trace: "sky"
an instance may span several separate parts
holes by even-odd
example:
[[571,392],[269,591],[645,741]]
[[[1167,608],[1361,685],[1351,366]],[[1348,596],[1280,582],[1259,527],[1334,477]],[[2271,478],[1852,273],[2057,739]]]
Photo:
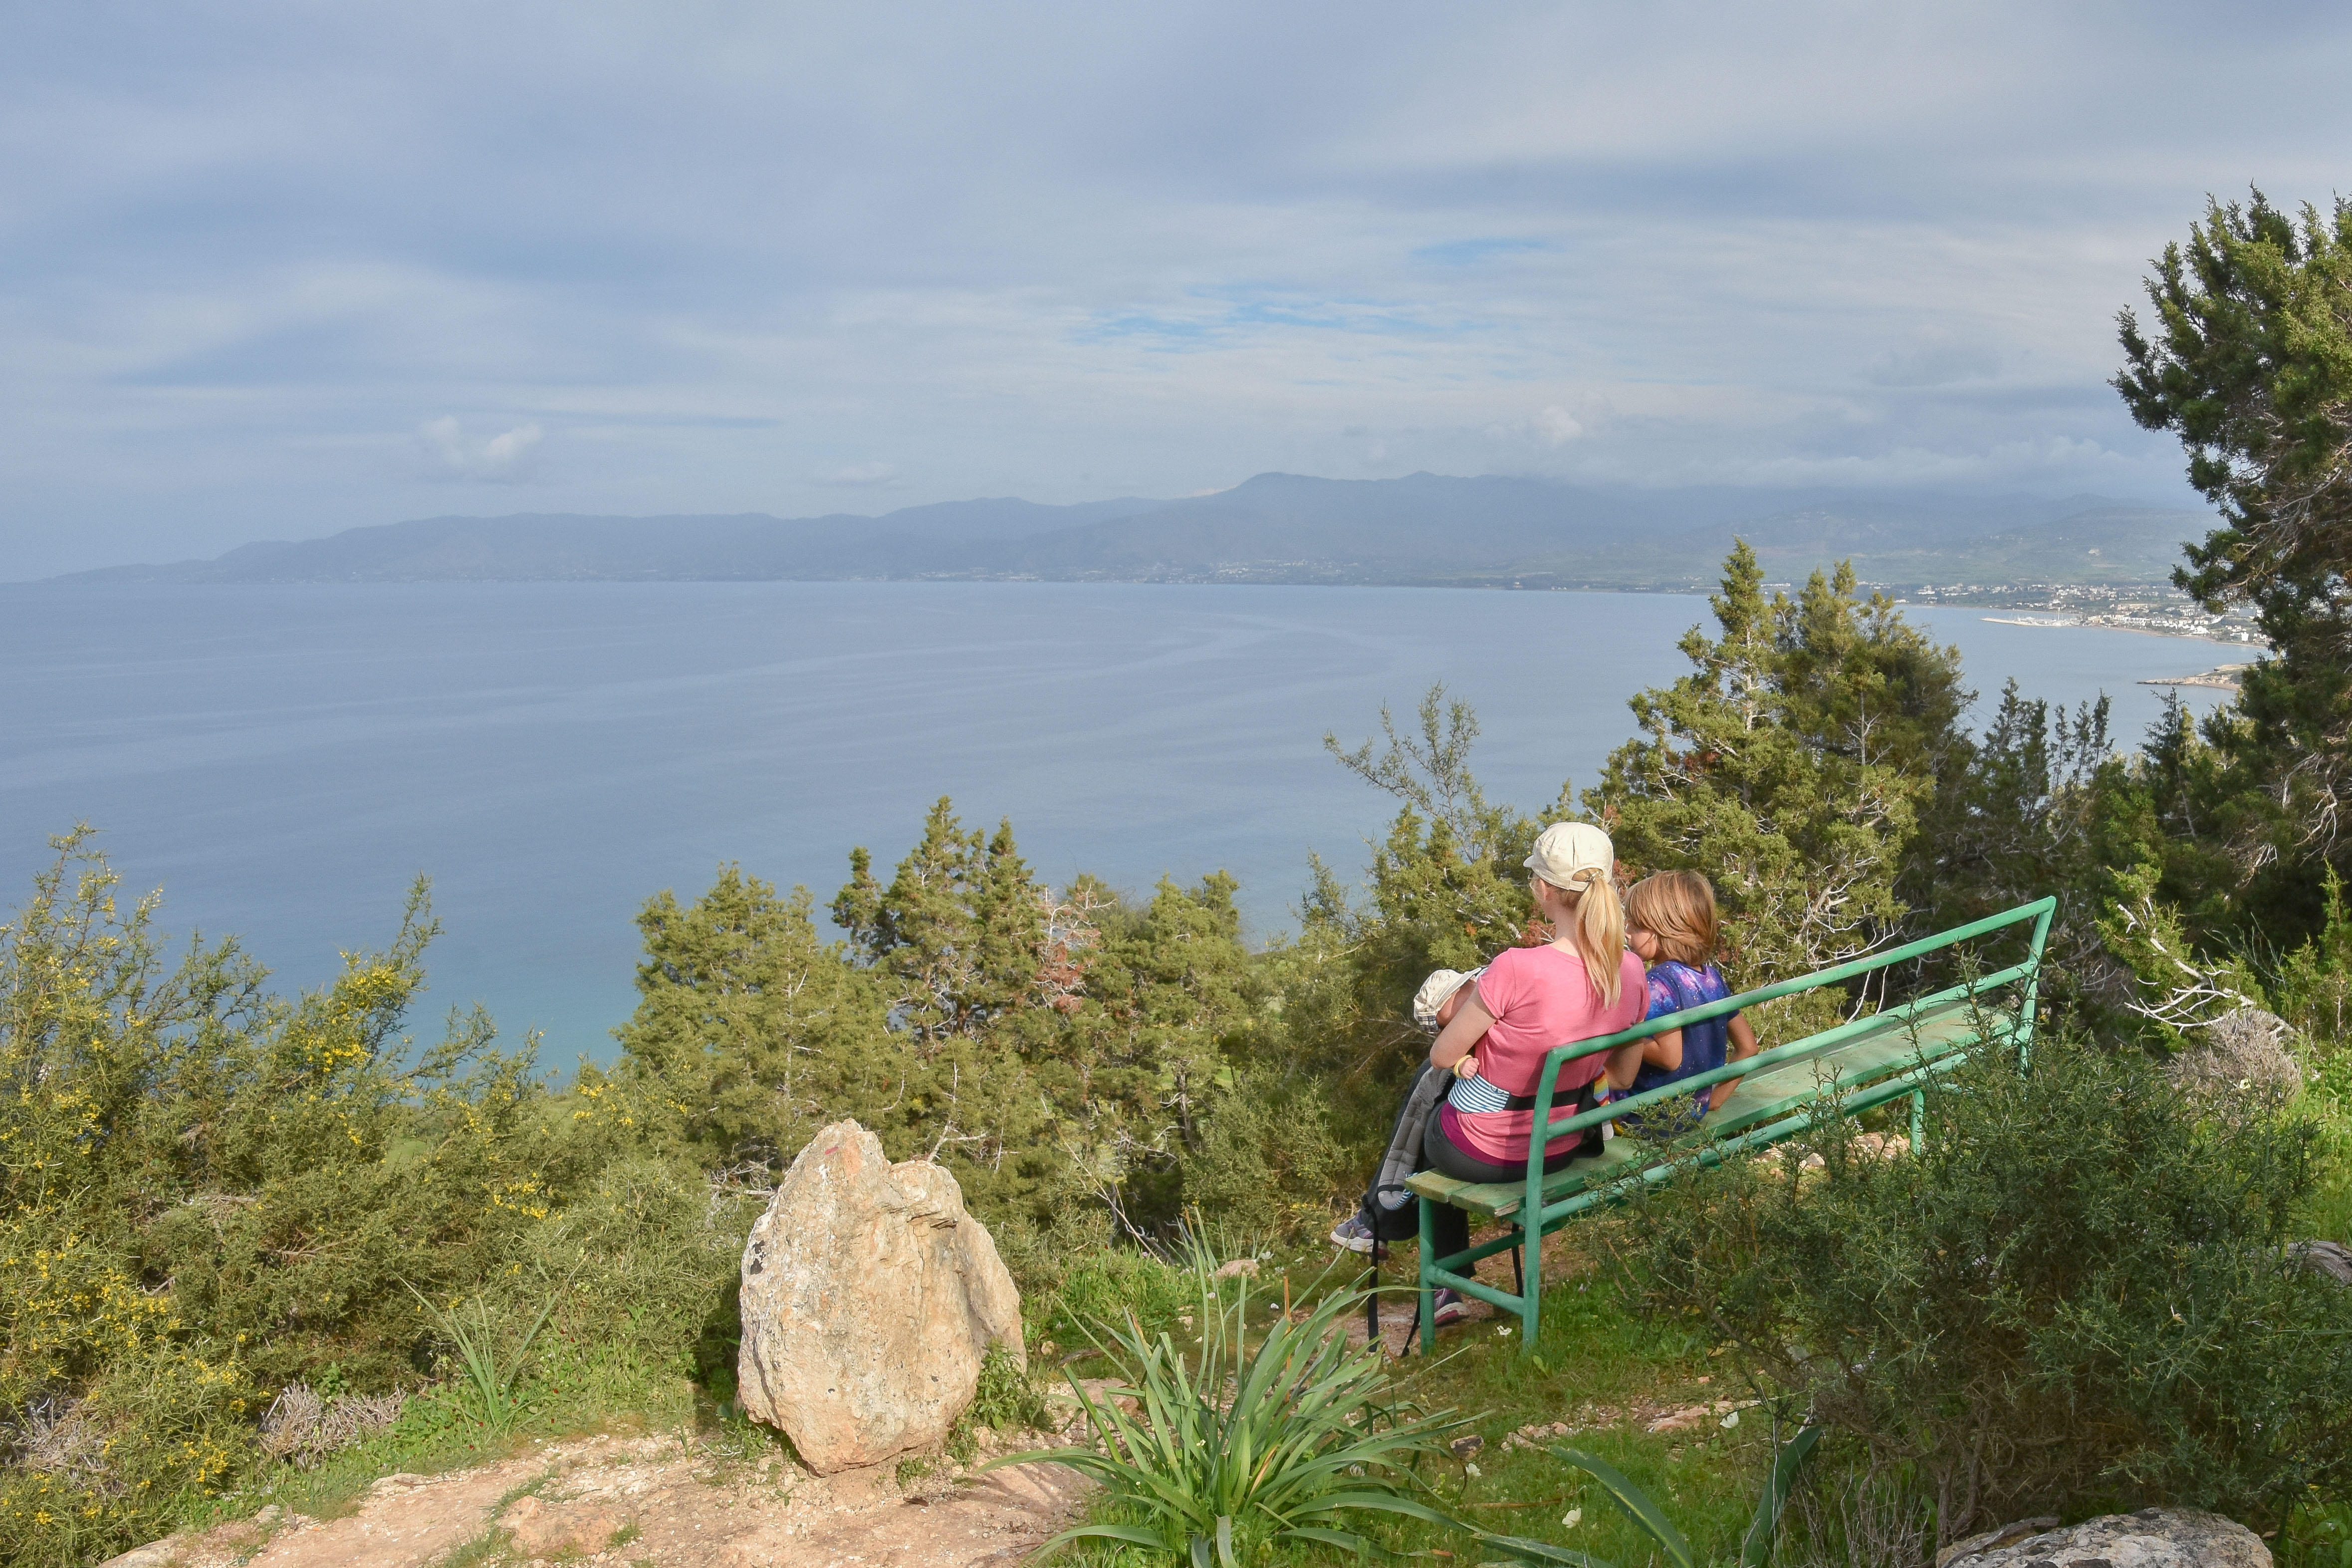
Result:
[[2092,492],[2185,505],[2177,444],[2133,427],[2114,393],[2115,316],[2211,194],[2324,204],[2350,183],[2352,9],[2315,5],[1321,4],[963,5],[335,3],[77,3],[11,7],[0,96],[0,580],[423,517],[526,511],[860,513],[985,495],[1062,501],[1211,492],[1270,469],[1358,479],[1429,470],[1626,484]]

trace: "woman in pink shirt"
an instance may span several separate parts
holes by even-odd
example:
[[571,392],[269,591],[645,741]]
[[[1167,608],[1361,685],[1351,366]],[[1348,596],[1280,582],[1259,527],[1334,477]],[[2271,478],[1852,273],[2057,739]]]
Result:
[[[1461,1180],[1484,1183],[1524,1179],[1537,1083],[1544,1056],[1553,1047],[1622,1031],[1645,1016],[1648,998],[1643,962],[1626,948],[1623,909],[1613,880],[1613,847],[1606,832],[1587,823],[1559,823],[1544,829],[1526,863],[1537,908],[1556,935],[1547,945],[1505,950],[1490,963],[1438,1035],[1429,1056],[1432,1070],[1455,1071],[1444,1106],[1428,1122],[1423,1145],[1427,1166]],[[1557,1072],[1553,1115],[1593,1107],[1603,1074],[1620,1085],[1632,1083],[1643,1050],[1638,1042],[1615,1051],[1570,1060]],[[1433,1213],[1435,1251],[1444,1257],[1468,1249],[1467,1216],[1460,1209],[1440,1205]],[[1601,1149],[1600,1128],[1591,1128],[1547,1145],[1546,1171]],[[1440,1322],[1459,1315],[1460,1305],[1443,1291],[1437,1304]]]

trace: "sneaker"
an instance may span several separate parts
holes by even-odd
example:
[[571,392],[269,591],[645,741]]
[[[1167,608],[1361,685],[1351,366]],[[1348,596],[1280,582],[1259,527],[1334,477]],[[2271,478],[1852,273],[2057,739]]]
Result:
[[1331,1230],[1329,1239],[1334,1245],[1349,1251],[1369,1255],[1374,1250],[1377,1237],[1360,1211]]
[[1434,1292],[1433,1316],[1434,1324],[1440,1327],[1446,1326],[1462,1320],[1468,1314],[1469,1304],[1456,1291],[1443,1288]]

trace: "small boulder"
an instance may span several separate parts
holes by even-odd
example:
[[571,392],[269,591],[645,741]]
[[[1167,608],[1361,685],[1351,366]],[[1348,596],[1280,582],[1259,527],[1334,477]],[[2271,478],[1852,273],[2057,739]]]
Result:
[[803,1461],[819,1475],[878,1463],[941,1443],[974,1396],[982,1360],[991,1343],[1003,1344],[1024,1364],[1019,1295],[985,1228],[965,1211],[959,1186],[945,1168],[920,1160],[891,1165],[876,1136],[851,1120],[826,1126],[803,1148],[751,1233],[741,1264],[739,1388],[745,1413],[786,1432]]
[[2093,1563],[2106,1568],[2273,1568],[2268,1546],[2251,1530],[2223,1517],[2198,1511],[2151,1508],[2130,1514],[2103,1516],[2063,1530],[2032,1531],[2042,1521],[2030,1521],[2022,1537],[2015,1525],[1955,1544],[1938,1555],[1938,1568],[2092,1568]]
[[2296,1094],[2304,1084],[2303,1070],[2289,1048],[2294,1032],[2284,1019],[2267,1010],[2249,1006],[2234,1009],[2200,1029],[2193,1042],[2173,1056],[2165,1069],[2175,1084],[2192,1092],[2227,1094],[2259,1092],[2285,1098]]
[[2288,1255],[2294,1262],[2341,1285],[2352,1286],[2352,1249],[2333,1240],[2319,1239],[2294,1242],[2287,1248]]

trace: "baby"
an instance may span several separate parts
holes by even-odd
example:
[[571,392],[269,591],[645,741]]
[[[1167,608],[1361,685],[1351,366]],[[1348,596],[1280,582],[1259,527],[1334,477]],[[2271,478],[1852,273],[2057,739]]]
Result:
[[[1413,998],[1412,1011],[1415,1023],[1423,1032],[1434,1038],[1459,1010],[1467,989],[1484,971],[1483,967],[1465,972],[1443,967],[1429,974]],[[1464,1059],[1472,1063],[1468,1072],[1475,1072],[1475,1059]],[[1470,1075],[1458,1067],[1455,1071],[1462,1076]]]

